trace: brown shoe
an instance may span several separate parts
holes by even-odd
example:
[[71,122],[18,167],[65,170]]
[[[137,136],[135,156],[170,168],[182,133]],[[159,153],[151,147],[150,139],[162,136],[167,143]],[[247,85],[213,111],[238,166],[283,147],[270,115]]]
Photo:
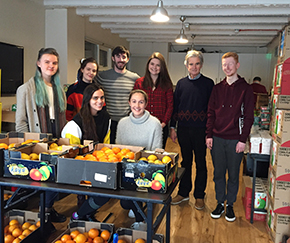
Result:
[[181,203],[181,202],[189,200],[189,197],[183,197],[179,195],[177,195],[172,199],[171,203],[172,205],[176,205]]
[[205,206],[204,199],[197,198],[195,202],[195,208],[198,210],[202,210]]

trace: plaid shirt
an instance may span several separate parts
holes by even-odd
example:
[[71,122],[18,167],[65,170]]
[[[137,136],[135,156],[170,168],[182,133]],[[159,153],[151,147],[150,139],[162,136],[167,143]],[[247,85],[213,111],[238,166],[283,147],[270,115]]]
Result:
[[143,80],[144,82],[144,77],[142,77],[136,80],[133,90],[134,89],[140,89],[146,92],[148,96],[148,104],[146,108],[150,113],[152,115],[156,117],[160,120],[161,124],[163,121],[166,125],[170,121],[173,110],[173,90],[172,88],[165,90],[167,91],[164,90],[159,86],[153,91],[151,87],[144,89],[142,86]]

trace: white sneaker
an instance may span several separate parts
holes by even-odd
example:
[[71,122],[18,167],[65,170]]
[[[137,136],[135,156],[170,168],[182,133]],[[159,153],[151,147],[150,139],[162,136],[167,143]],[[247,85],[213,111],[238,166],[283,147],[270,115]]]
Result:
[[136,222],[132,224],[130,228],[135,230],[146,231],[147,229],[147,223],[141,222]]
[[132,209],[130,209],[128,215],[129,218],[135,218],[135,215]]

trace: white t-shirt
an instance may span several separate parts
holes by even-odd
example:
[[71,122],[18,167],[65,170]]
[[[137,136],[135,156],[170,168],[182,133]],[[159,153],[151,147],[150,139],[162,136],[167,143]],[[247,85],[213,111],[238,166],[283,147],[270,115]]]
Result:
[[46,85],[46,88],[49,100],[49,113],[50,119],[55,119],[54,104],[53,92],[53,88],[50,86]]

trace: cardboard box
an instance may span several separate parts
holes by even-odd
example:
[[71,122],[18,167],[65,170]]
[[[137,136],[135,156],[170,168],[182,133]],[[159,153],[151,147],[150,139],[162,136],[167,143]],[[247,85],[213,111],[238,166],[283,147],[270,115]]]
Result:
[[290,110],[285,110],[277,109],[275,114],[274,123],[274,127],[272,137],[273,135],[274,140],[280,143],[282,147],[283,146],[286,146],[284,147],[290,146]]
[[[103,162],[84,160],[79,160],[59,157],[58,161],[58,165],[57,182],[60,183],[95,187],[111,189],[117,189],[119,182],[119,171],[121,167],[120,163]],[[99,150],[105,146],[109,148],[118,147],[121,149],[126,148],[130,149],[133,152],[137,152],[144,148],[143,147],[123,145],[111,144],[95,144],[95,150]]]
[[271,155],[270,154],[271,152],[272,138],[269,133],[268,131],[261,130],[259,131],[254,132],[256,133],[250,134],[250,153]]
[[255,104],[255,109],[260,109],[261,106],[267,106],[269,103],[269,98],[268,94],[265,94],[255,93],[257,96],[257,100]]
[[177,171],[178,153],[171,153],[155,154],[160,161],[163,157],[167,155],[171,157],[171,162],[164,164],[158,164],[148,163],[147,161],[139,160],[139,158],[148,156],[154,154],[152,151],[150,153],[149,151],[145,152],[141,151],[135,155],[135,159],[132,163],[130,160],[123,159],[121,165],[122,163],[121,182],[121,189],[134,190],[146,192],[162,193],[166,193],[167,189],[171,183],[175,181],[177,175]]
[[[256,221],[265,221],[267,212],[268,204],[268,199],[266,185],[266,181],[259,178],[256,178],[255,193],[254,208],[256,209],[263,210],[265,211],[254,211],[253,219]],[[248,176],[243,176],[242,198],[245,211],[245,215],[246,219],[250,220],[251,210],[252,188],[252,178]]]
[[270,203],[269,208],[267,214],[267,229],[271,236],[274,243],[281,243],[283,235],[289,235],[290,233],[290,215],[286,215],[275,213],[272,208]]
[[95,228],[100,230],[100,231],[104,230],[108,230],[111,234],[110,237],[107,242],[112,242],[113,235],[114,231],[114,225],[112,224],[95,222],[81,221],[71,221],[69,224],[67,229],[52,242],[53,243],[54,243],[58,240],[60,240],[63,235],[66,234],[70,234],[71,231],[78,230],[82,233],[87,232],[92,228]]
[[[290,109],[290,95],[273,95],[272,105],[272,109],[274,110],[279,109]],[[274,114],[273,112],[272,114]]]
[[283,181],[289,181],[290,183],[290,165],[289,161],[290,157],[290,147],[285,147],[281,146],[281,144],[273,140],[273,144],[270,159],[270,163],[271,167],[275,172],[276,180]]
[[39,213],[35,212],[20,210],[12,210],[5,213],[4,218],[4,224],[5,226],[9,224],[10,221],[14,219],[18,220],[19,223],[22,224],[25,222],[30,222],[31,224],[35,224],[39,221],[40,221]]
[[[116,232],[118,235],[118,240],[123,239],[121,240],[125,240],[128,243],[133,243],[138,239],[140,238],[146,241],[147,239],[147,232],[145,231],[141,231],[124,228],[118,228]],[[155,243],[163,243],[164,241],[164,236],[161,234],[155,234],[153,237],[152,242]]]
[[50,162],[54,162],[57,161],[58,155],[47,155],[50,159],[50,161],[44,161],[42,156],[40,159],[42,160],[26,160],[21,158],[21,153],[25,153],[29,155],[29,154],[34,153],[38,154],[42,152],[47,152],[47,144],[43,143],[39,143],[21,148],[13,151],[8,150],[4,150],[4,172],[3,176],[6,177],[19,178],[40,181],[55,181],[56,175],[56,163],[51,164]]
[[285,95],[290,95],[290,58],[287,58],[284,62],[277,64],[275,69],[273,91],[274,89],[274,94]]
[[272,208],[275,213],[285,214],[290,215],[290,182],[286,181],[282,181],[276,180],[275,171],[274,171],[270,169],[269,174],[269,199],[272,205]]
[[289,56],[290,58],[290,26],[286,26],[283,30],[281,34],[280,35],[280,43],[278,57],[278,62],[282,62],[286,60]]

